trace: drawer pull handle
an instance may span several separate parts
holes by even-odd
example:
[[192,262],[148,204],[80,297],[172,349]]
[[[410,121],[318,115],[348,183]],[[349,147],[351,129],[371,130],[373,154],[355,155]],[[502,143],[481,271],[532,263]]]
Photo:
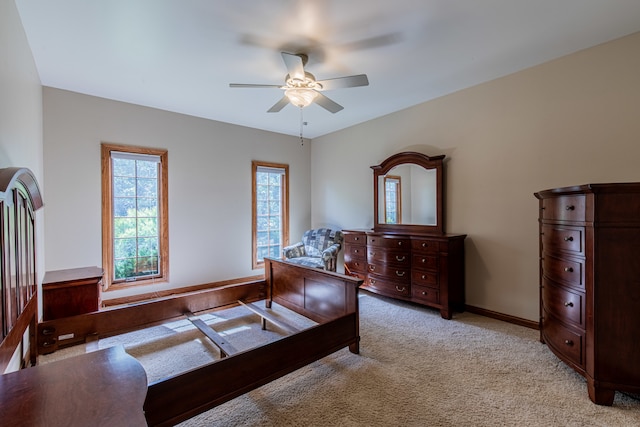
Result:
[[564,237],[564,241],[566,241],[570,242],[574,240],[572,236],[567,236],[569,237]]
[[425,280],[426,279],[426,275],[423,274],[421,277],[422,280]]
[[359,253],[360,252],[359,249],[355,249],[354,252],[355,253]]
[[573,341],[571,340],[565,340],[564,343],[568,346],[573,346]]
[[398,241],[398,246],[402,246],[402,241]]
[[370,271],[374,271],[375,269],[375,265],[369,265],[369,269]]
[[422,244],[423,249],[424,248],[428,247],[428,243],[424,242]]
[[56,341],[54,338],[53,340],[49,341],[45,341],[42,345],[42,347],[46,348],[55,345]]
[[565,302],[564,305],[566,307],[573,307],[574,305],[573,303],[569,301],[570,302]]
[[570,273],[574,271],[575,270],[571,267],[565,267],[564,270],[566,272],[570,272]]
[[403,277],[405,274],[405,272],[403,271],[397,271],[395,272],[398,277]]
[[42,335],[46,336],[53,335],[55,332],[55,328],[44,328],[42,331]]
[[395,287],[398,292],[403,292],[407,289],[404,287],[400,287],[396,285]]
[[375,285],[376,281],[375,279],[370,279],[370,283],[371,285]]
[[425,296],[428,294],[426,291],[422,291],[421,293],[424,297]]
[[354,240],[357,241],[359,240],[359,237],[354,237]]
[[573,205],[568,205],[567,207],[566,205],[566,209],[567,211],[571,211],[575,210],[575,206]]
[[401,262],[405,260],[405,256],[401,256],[401,257],[396,255],[396,260]]

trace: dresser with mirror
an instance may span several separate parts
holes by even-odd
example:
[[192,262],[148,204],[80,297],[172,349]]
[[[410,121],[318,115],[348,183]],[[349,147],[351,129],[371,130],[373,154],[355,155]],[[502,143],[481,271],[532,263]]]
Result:
[[403,152],[391,156],[378,165],[373,166],[374,226],[372,230],[343,230],[345,240],[344,245],[345,272],[363,279],[362,288],[377,294],[413,302],[438,309],[443,318],[451,319],[453,311],[464,311],[464,240],[466,235],[445,233],[444,214],[444,155],[431,157],[417,152]]

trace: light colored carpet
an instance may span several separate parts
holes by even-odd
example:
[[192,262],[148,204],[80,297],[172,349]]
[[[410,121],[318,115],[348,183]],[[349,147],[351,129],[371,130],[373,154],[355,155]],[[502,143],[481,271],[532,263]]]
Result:
[[[612,407],[597,406],[588,399],[585,380],[557,359],[539,340],[537,331],[469,313],[455,313],[453,320],[443,320],[437,311],[360,292],[361,354],[356,356],[345,349],[183,423],[182,427],[274,426],[516,426],[640,426],[640,401],[618,392]],[[217,358],[218,354],[200,333],[183,321],[98,341],[92,348],[121,344],[146,367],[150,381],[178,372],[186,366],[193,367]],[[236,348],[249,348],[254,339],[271,340],[281,335],[276,331],[262,331],[255,327],[256,317],[239,308],[215,313],[205,320],[219,331],[224,329]],[[85,346],[76,346],[41,358],[41,364],[82,351]],[[304,325],[304,319],[294,318],[299,325]]]

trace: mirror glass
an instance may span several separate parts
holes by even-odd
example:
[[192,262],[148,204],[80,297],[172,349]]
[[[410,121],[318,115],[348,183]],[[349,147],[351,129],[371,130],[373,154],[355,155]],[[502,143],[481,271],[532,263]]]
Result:
[[444,177],[444,162],[445,155],[429,156],[415,152],[402,152],[389,157],[380,164],[371,167],[374,173],[374,231],[392,233],[407,233],[444,234],[444,206],[443,199]]
[[427,169],[414,164],[403,164],[393,167],[387,174],[378,176],[378,220],[379,224],[436,225],[437,221],[436,211],[437,207],[437,176],[436,169]]

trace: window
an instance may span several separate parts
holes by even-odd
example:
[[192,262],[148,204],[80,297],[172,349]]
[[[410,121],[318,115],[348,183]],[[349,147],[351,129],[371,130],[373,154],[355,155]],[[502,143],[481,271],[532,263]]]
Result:
[[121,287],[168,279],[168,235],[167,150],[108,144],[102,144],[102,210],[104,288]]
[[400,188],[401,184],[401,178],[398,176],[385,176],[384,180],[385,192],[385,222],[388,224],[401,224],[401,202],[400,198],[401,190]]
[[282,248],[287,245],[289,240],[288,221],[288,165],[268,163],[253,161],[252,166],[252,191],[253,195],[252,210],[252,266],[255,270],[263,265],[265,257],[280,258],[282,253]]

